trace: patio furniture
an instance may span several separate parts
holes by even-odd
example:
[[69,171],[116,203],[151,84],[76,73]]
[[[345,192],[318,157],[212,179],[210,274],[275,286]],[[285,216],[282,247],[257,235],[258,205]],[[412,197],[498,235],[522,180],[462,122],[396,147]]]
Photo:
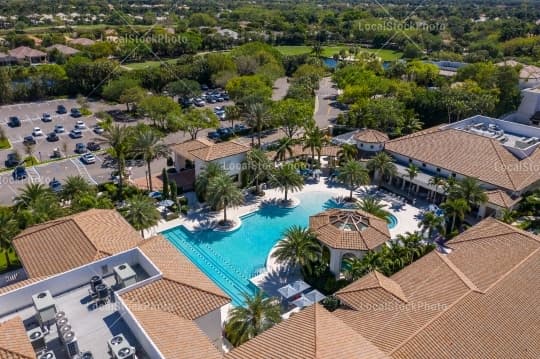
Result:
[[285,299],[289,299],[297,295],[305,290],[310,288],[310,286],[305,282],[301,280],[298,280],[290,284],[288,284],[278,289],[278,291]]

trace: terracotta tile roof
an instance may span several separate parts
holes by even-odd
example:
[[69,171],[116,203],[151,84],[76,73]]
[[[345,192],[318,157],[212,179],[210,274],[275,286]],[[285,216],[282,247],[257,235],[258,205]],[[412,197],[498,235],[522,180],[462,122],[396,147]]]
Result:
[[22,59],[40,57],[45,57],[48,55],[47,54],[41,51],[33,49],[29,47],[23,46],[21,46],[14,49],[8,51],[9,55],[10,55],[18,59]]
[[271,359],[307,359],[316,358],[320,359],[331,358],[355,358],[368,359],[389,358],[385,354],[326,310],[320,304],[315,304],[293,315],[282,323],[276,325],[225,355],[225,358],[244,359],[260,358]]
[[384,133],[376,130],[370,129],[363,129],[358,132],[358,133],[354,135],[354,138],[359,141],[367,143],[383,143],[389,140],[389,136]]
[[0,295],[4,294],[13,290],[38,282],[47,278],[49,277],[45,276],[42,276],[40,277],[34,277],[14,283],[10,285],[6,286],[0,288]]
[[181,156],[191,161],[192,161],[196,158],[191,154],[191,150],[192,151],[209,147],[214,144],[203,139],[197,139],[195,140],[191,140],[176,144],[171,146],[172,151]]
[[0,359],[31,359],[35,358],[35,353],[28,339],[24,325],[20,317],[16,317],[0,324]]
[[225,142],[221,142],[202,148],[190,151],[191,155],[206,162],[228,157],[248,152],[250,149],[250,147],[244,145],[233,141],[229,141]]
[[486,195],[489,197],[487,202],[498,206],[502,208],[511,208],[521,200],[521,197],[517,197],[516,199],[512,199],[505,191],[498,189],[496,190],[486,191]]
[[144,242],[139,247],[160,270],[164,274],[162,279],[123,294],[122,297],[132,301],[165,311],[187,319],[195,319],[223,306],[230,302],[230,298],[207,277],[190,261],[184,256],[165,239],[161,236],[156,236]]
[[217,359],[222,357],[221,353],[214,346],[206,335],[198,327],[195,322],[188,320],[165,311],[143,305],[125,298],[122,298],[126,305],[136,318],[152,341],[158,348],[165,358],[176,359]]
[[92,209],[88,211],[76,214],[30,227],[22,232],[14,238],[13,245],[29,277],[47,276],[63,272],[119,252],[125,251],[138,245],[142,239],[137,231],[133,229],[117,211],[113,210]]
[[[450,241],[447,245],[453,250],[447,256],[433,251],[392,276],[390,285],[382,283],[373,274],[367,279],[363,278],[336,294],[346,305],[332,313],[393,358],[485,358],[506,357],[535,358],[540,356],[540,291],[540,238],[490,218],[483,221]],[[388,293],[393,286],[399,286],[407,303]],[[373,288],[353,291],[354,286]]]
[[56,44],[49,47],[47,47],[47,51],[51,51],[54,49],[56,49],[61,53],[65,55],[73,55],[80,52],[79,50],[60,44]]
[[519,191],[540,180],[540,172],[534,164],[540,159],[540,150],[521,161],[504,148],[499,142],[493,139],[459,130],[450,128],[443,129],[435,127],[430,129],[389,141],[385,145],[385,150],[442,168],[461,175],[476,178],[482,181],[508,190]]
[[95,44],[95,41],[87,38],[75,38],[77,39],[72,39],[68,41],[72,44],[73,44],[85,46],[89,46]]
[[360,210],[331,209],[309,217],[309,226],[321,242],[333,248],[341,249],[362,250],[366,251],[374,249],[391,239],[387,224],[385,220]]
[[[304,146],[300,144],[292,145],[292,158],[303,156],[311,156],[311,152],[310,148],[304,148]],[[323,146],[321,149],[321,156],[337,157],[340,147],[331,145],[332,146]],[[274,160],[276,156],[277,152],[275,151],[270,151],[265,153],[268,159]],[[287,152],[285,158],[287,159],[291,157]],[[315,151],[315,155],[317,156],[317,151]]]
[[399,284],[391,279],[376,271],[373,271],[347,286],[336,293],[340,298],[350,306],[355,307],[355,298],[357,297],[356,293],[362,291],[371,291],[374,295],[379,297],[382,299],[391,299],[391,295],[403,303],[407,303],[407,299]]

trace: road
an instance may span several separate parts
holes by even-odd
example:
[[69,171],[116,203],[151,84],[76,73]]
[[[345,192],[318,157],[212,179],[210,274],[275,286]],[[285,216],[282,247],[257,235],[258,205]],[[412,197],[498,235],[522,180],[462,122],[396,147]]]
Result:
[[319,84],[319,88],[316,92],[316,95],[314,119],[318,127],[322,128],[326,128],[334,123],[337,117],[342,111],[342,110],[338,108],[336,99],[338,95],[338,91],[330,77],[324,77]]

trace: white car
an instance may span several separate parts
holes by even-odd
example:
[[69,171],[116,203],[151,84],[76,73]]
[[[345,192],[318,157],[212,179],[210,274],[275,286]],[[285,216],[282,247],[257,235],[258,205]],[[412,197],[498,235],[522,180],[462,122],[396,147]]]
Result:
[[57,133],[64,133],[65,131],[65,129],[63,125],[55,125],[54,130]]
[[96,162],[96,156],[91,153],[87,153],[82,156],[81,156],[80,160],[85,164],[92,164]]
[[35,127],[32,132],[32,134],[34,137],[43,136],[44,134],[42,130],[38,127]]
[[87,128],[84,122],[82,121],[77,121],[75,127],[77,129],[85,129]]

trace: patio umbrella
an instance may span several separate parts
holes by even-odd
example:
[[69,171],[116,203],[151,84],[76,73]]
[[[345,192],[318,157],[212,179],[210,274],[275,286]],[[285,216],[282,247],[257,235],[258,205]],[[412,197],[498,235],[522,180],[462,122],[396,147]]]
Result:
[[314,175],[320,175],[322,174],[322,170],[318,169],[315,169],[313,172]]
[[312,305],[314,302],[310,300],[310,299],[303,295],[302,296],[291,303],[300,308],[306,307]]
[[300,291],[289,284],[286,285],[278,289],[278,291],[284,298],[288,299],[300,293]]
[[325,298],[325,295],[324,295],[317,290],[313,290],[304,295],[306,296],[305,297],[315,303],[316,302],[318,302]]
[[297,293],[303,292],[305,290],[309,288],[311,286],[302,280],[297,280],[291,284],[292,287],[297,290]]
[[172,200],[167,200],[169,199],[158,202],[158,204],[159,206],[168,207],[172,206],[174,203]]

